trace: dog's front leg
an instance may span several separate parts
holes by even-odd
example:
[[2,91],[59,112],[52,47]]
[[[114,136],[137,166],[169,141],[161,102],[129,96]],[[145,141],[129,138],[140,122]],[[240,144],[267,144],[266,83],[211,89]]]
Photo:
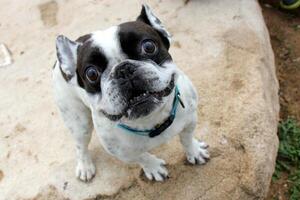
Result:
[[146,177],[150,180],[162,181],[167,178],[168,178],[168,172],[166,168],[165,169],[165,164],[166,164],[164,160],[160,159],[153,155],[147,152],[140,155],[136,158],[134,162],[138,163],[142,168]]
[[207,149],[208,145],[204,142],[200,141],[195,138],[194,137],[194,133],[196,126],[197,119],[196,112],[193,117],[193,121],[188,124],[180,134],[180,141],[184,148],[187,158],[188,162],[192,164],[205,164],[209,158],[209,154]]
[[61,112],[65,124],[70,131],[74,139],[75,139],[76,147],[77,164],[76,169],[76,177],[85,182],[90,180],[95,176],[96,170],[91,157],[88,150],[88,145],[90,141],[91,137],[91,133],[93,129],[92,119],[91,118],[91,114],[88,108],[80,102],[76,100],[71,100],[67,101],[58,98],[57,102]]
[[90,181],[95,175],[96,171],[95,166],[89,153],[88,149],[88,145],[90,141],[91,137],[91,133],[84,132],[86,133],[79,133],[77,134],[79,135],[75,136],[76,146],[77,164],[76,169],[76,177],[83,181]]

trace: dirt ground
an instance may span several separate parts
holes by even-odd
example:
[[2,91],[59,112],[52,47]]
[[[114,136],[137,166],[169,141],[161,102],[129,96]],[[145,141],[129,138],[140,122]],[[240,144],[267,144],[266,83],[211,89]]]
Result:
[[[295,11],[289,12],[279,9],[278,4],[279,1],[271,0],[265,0],[260,2],[267,27],[268,27],[274,52],[276,65],[277,75],[280,85],[280,104],[281,108],[280,115],[281,120],[291,116],[300,121],[300,7]],[[285,173],[277,182],[272,182],[267,200],[272,200],[276,199],[281,200],[288,200],[288,185],[287,176]]]

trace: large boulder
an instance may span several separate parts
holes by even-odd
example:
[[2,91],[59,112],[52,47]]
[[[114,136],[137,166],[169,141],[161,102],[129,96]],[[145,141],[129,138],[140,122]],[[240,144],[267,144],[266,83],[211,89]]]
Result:
[[200,98],[200,104],[198,108],[199,121],[196,135],[209,143],[212,159],[205,166],[192,166],[185,164],[185,156],[177,138],[153,151],[167,161],[170,174],[170,179],[163,183],[153,183],[145,180],[140,174],[140,168],[135,165],[127,165],[110,156],[104,151],[94,135],[90,146],[97,168],[97,175],[91,183],[82,183],[75,178],[75,157],[73,140],[64,126],[52,97],[51,72],[55,57],[55,48],[54,43],[56,35],[64,34],[73,39],[81,35],[97,29],[103,29],[115,24],[135,19],[141,8],[141,2],[116,0],[64,1],[30,1],[15,3],[9,0],[0,0],[1,41],[5,43],[12,53],[14,64],[0,69],[0,199],[106,199],[162,199],[241,200],[263,199],[267,192],[274,168],[278,142],[276,134],[279,108],[278,99],[278,84],[275,74],[273,54],[267,30],[258,3],[254,0],[232,0],[148,1],[149,5],[165,24],[167,28],[173,35],[173,41],[170,51],[178,66],[190,76],[198,91]]

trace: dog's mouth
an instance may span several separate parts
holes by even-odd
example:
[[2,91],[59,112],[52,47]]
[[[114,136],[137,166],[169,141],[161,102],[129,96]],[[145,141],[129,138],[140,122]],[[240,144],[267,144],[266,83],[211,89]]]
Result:
[[161,102],[162,98],[169,95],[172,91],[175,85],[175,75],[172,75],[171,79],[168,85],[163,90],[159,91],[136,90],[133,91],[131,95],[128,99],[128,105],[124,113],[125,116],[130,119],[148,115],[151,111],[153,111],[156,106]]
[[135,119],[149,114],[162,102],[162,98],[168,96],[173,90],[175,86],[175,74],[173,74],[169,83],[163,90],[159,91],[136,90],[132,91],[130,96],[127,99],[127,106],[124,110],[123,113],[116,115],[111,115],[102,110],[102,112],[106,117],[113,121],[116,121],[120,119],[124,116],[128,118],[129,119]]
[[174,87],[174,76],[173,74],[171,80],[166,88],[160,91],[154,91],[152,92],[144,90],[135,90],[133,91],[131,96],[128,100],[128,109],[132,108],[133,107],[144,103],[147,102],[148,99],[151,98],[155,99],[159,101],[163,98],[162,97],[168,96],[172,91]]

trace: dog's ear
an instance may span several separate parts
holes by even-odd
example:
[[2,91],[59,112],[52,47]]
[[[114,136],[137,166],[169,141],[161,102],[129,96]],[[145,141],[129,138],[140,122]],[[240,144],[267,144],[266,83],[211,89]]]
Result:
[[155,16],[148,5],[144,4],[143,3],[142,9],[140,14],[137,18],[137,21],[141,21],[149,25],[158,32],[158,33],[162,39],[167,49],[169,49],[171,40],[171,36],[170,34],[165,28],[162,24],[160,20]]
[[74,75],[76,71],[77,55],[77,49],[79,45],[78,43],[70,40],[66,37],[62,35],[59,35],[56,40],[57,57],[60,64],[62,70],[65,74],[68,79],[71,79]]

